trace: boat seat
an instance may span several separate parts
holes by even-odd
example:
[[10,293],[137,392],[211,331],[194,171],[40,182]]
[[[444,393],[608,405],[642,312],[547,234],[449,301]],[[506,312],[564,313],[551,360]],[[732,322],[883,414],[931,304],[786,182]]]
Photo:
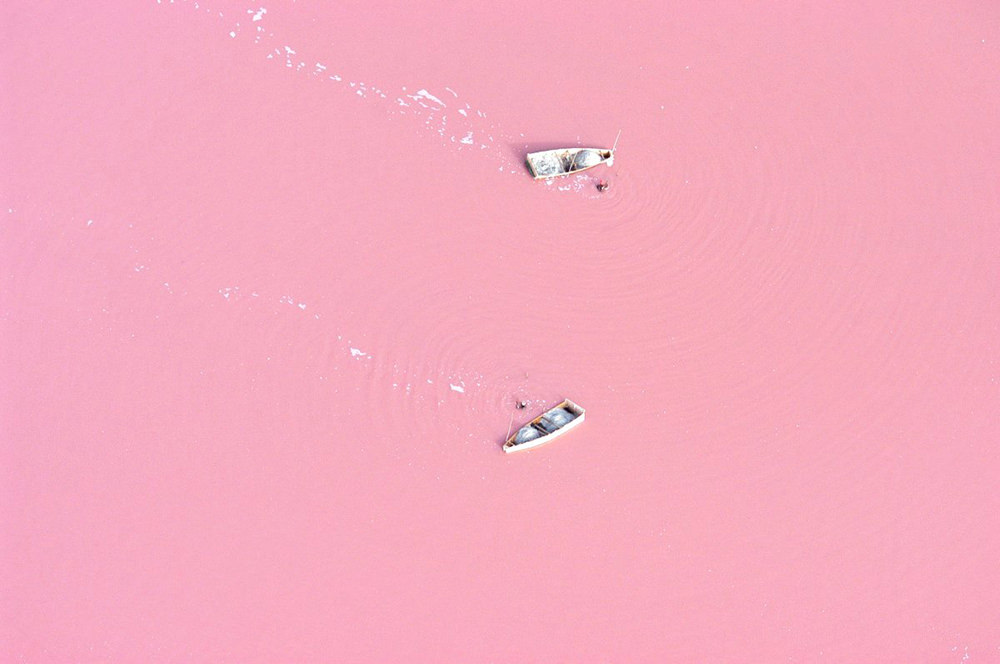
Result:
[[559,428],[550,429],[541,422],[533,423],[532,426],[546,436]]

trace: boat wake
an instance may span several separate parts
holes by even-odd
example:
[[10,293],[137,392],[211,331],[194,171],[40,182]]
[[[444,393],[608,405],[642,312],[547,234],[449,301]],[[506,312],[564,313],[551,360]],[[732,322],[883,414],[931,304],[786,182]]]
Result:
[[[408,119],[442,147],[479,156],[494,162],[498,173],[511,177],[523,178],[528,172],[523,158],[528,150],[524,132],[508,130],[492,119],[484,109],[461,97],[460,93],[448,86],[405,85],[395,88],[353,75],[334,65],[330,57],[282,38],[279,28],[271,28],[280,11],[253,4],[242,6],[237,3],[220,10],[200,0],[156,0],[156,4],[166,7],[185,7],[218,23],[220,39],[251,42],[260,57],[294,75],[305,77],[333,86],[361,102],[370,104],[389,115]],[[600,174],[580,174],[544,182],[544,187],[550,192],[581,194],[593,197]],[[520,146],[513,154],[508,147],[512,145]]]

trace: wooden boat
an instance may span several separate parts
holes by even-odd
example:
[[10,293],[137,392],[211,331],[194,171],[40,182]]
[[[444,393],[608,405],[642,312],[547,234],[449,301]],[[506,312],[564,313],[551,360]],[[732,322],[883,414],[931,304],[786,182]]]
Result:
[[547,411],[519,429],[507,439],[503,447],[506,453],[535,448],[550,442],[577,427],[585,420],[585,409],[568,399],[553,408]]
[[618,138],[616,138],[614,146],[610,149],[592,148],[564,148],[535,152],[527,154],[526,159],[529,167],[535,179],[544,179],[566,175],[583,171],[602,164],[612,165]]

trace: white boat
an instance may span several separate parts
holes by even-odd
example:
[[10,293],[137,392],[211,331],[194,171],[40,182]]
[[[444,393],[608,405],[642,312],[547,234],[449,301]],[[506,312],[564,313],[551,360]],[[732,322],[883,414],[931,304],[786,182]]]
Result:
[[528,165],[535,179],[544,179],[577,173],[604,164],[612,166],[618,137],[612,149],[594,148],[561,148],[530,153],[526,157]]
[[550,442],[577,427],[585,420],[585,409],[568,399],[544,413],[522,427],[507,439],[503,447],[506,453],[510,453],[535,448]]

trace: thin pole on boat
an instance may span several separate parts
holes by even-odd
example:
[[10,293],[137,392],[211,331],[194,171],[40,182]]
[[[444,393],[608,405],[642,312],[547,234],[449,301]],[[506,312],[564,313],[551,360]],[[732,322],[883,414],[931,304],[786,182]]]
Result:
[[620,138],[620,136],[622,132],[620,129],[618,133],[614,142],[612,150],[611,149],[612,154],[615,152],[617,144]]
[[512,423],[514,415],[512,412],[509,424],[508,431],[507,435],[505,439],[505,442],[510,439],[510,432],[512,428]]

